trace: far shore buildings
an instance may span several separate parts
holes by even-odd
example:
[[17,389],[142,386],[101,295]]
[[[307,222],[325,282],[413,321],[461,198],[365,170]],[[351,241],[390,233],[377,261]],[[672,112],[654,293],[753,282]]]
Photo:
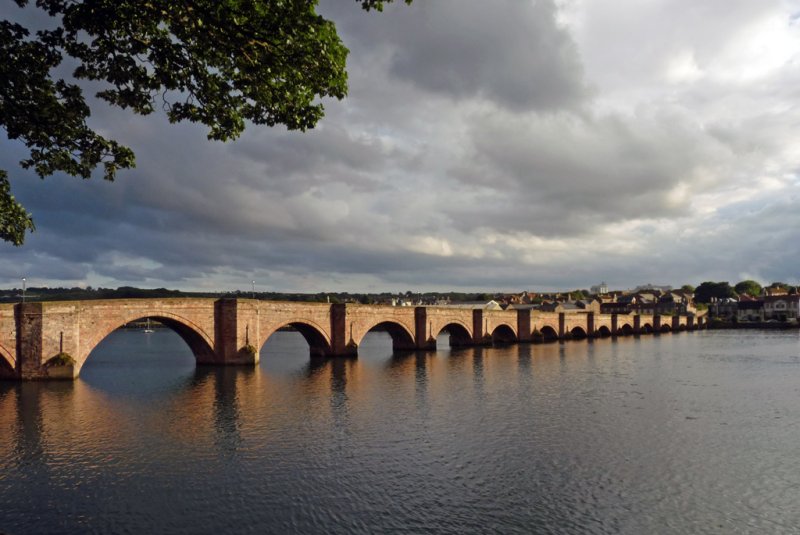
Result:
[[[517,294],[495,295],[493,300],[464,302],[439,302],[437,306],[491,310],[518,309],[540,310],[544,312],[561,313],[629,314],[631,313],[668,315],[693,314],[697,312],[693,302],[692,294],[654,289],[632,293],[610,291],[603,282],[600,286],[602,292],[586,296],[585,292],[545,293],[524,292]],[[392,303],[407,307],[412,304],[399,299]],[[575,298],[577,295],[585,295],[581,298]]]
[[800,314],[800,295],[796,291],[792,293],[783,293],[778,295],[765,293],[765,295],[755,297],[743,294],[735,298],[730,298],[713,300],[709,306],[710,315],[724,321],[741,323],[748,322],[796,322]]
[[[419,306],[430,305],[489,310],[521,309],[538,310],[545,312],[572,314],[589,313],[601,314],[684,315],[704,314],[696,306],[693,293],[683,290],[674,290],[667,286],[646,285],[631,291],[610,291],[605,283],[592,287],[592,294],[587,296],[586,291],[541,293],[527,291],[513,294],[496,294],[494,298],[480,301],[451,302],[445,298],[429,298],[402,296],[391,299],[391,304],[397,306]],[[797,322],[800,315],[800,293],[797,288],[778,290],[767,288],[761,296],[740,295],[734,298],[714,299],[708,306],[708,316],[724,321],[741,323],[750,322]]]

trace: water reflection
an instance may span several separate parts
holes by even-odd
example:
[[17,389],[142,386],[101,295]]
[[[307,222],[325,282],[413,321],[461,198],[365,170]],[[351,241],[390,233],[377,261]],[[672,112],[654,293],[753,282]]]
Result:
[[430,353],[424,352],[415,352],[414,357],[415,371],[414,375],[415,395],[415,401],[418,411],[427,422],[428,419],[429,402],[428,397],[429,379],[428,362],[432,357]]
[[213,425],[215,433],[214,445],[217,452],[224,456],[234,455],[242,446],[243,440],[241,433],[242,422],[241,391],[246,390],[251,379],[257,372],[252,368],[226,367],[204,367],[198,367],[190,386],[191,403],[198,403],[207,402],[202,394],[198,395],[202,391],[210,388],[213,392],[212,396],[213,400],[212,405]]
[[349,425],[349,399],[347,391],[348,379],[348,370],[354,370],[358,368],[355,359],[349,358],[331,358],[328,365],[330,388],[330,406],[333,419],[334,427],[343,432],[347,432]]
[[482,401],[485,399],[484,376],[484,348],[480,347],[472,348],[472,366],[474,390],[478,400]]
[[44,425],[42,405],[42,390],[48,386],[41,383],[18,385],[16,389],[16,411],[17,419],[15,428],[11,435],[18,439],[13,449],[19,462],[23,464],[26,470],[46,466],[44,459]]
[[16,533],[79,532],[184,532],[249,531],[256,525],[268,532],[338,533],[495,531],[509,533],[790,532],[800,521],[795,505],[800,498],[800,459],[794,454],[797,389],[800,366],[796,334],[780,334],[702,333],[519,346],[452,349],[443,344],[438,352],[393,354],[385,337],[368,335],[359,358],[309,360],[307,343],[289,333],[279,333],[265,345],[257,368],[196,368],[181,350],[173,354],[122,336],[128,355],[92,355],[85,376],[75,383],[0,384],[0,530]]
[[531,386],[533,378],[533,362],[532,351],[534,346],[530,344],[520,344],[516,346],[517,356],[517,369],[518,383],[520,387],[520,392],[527,392]]
[[414,401],[418,412],[424,419],[429,409],[428,391],[430,387],[429,370],[432,360],[436,358],[436,353],[420,351],[405,351],[394,354],[388,362],[387,367],[392,372],[393,376],[399,379],[406,378],[413,378],[412,382],[414,389]]

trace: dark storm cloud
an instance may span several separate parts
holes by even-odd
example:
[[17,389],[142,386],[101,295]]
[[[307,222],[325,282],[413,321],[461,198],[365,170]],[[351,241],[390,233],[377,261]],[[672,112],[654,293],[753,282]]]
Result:
[[410,82],[425,90],[456,98],[485,98],[516,111],[535,109],[546,110],[578,106],[587,95],[579,54],[570,36],[556,21],[557,10],[552,0],[523,1],[515,0],[474,1],[452,0],[437,0],[432,2],[415,2],[412,6],[396,5],[379,17],[357,12],[340,3],[327,2],[324,6],[341,24],[346,42],[358,46],[356,53],[379,52],[389,48],[389,71],[400,81]]
[[251,175],[250,179],[260,185],[267,181],[276,193],[288,195],[295,194],[310,187],[337,182],[357,186],[364,189],[378,189],[383,186],[379,178],[390,160],[402,156],[381,145],[380,140],[361,133],[349,131],[340,125],[323,123],[317,129],[304,133],[290,133],[266,130],[255,131],[230,147],[233,153],[247,159],[259,172]]
[[684,215],[691,209],[687,199],[674,191],[680,184],[694,182],[697,168],[723,158],[728,150],[713,138],[688,129],[683,118],[664,115],[631,119],[611,117],[529,115],[523,118],[500,114],[493,114],[475,122],[466,158],[451,170],[451,175],[468,188],[489,190],[480,204],[447,207],[447,212],[468,225],[510,230],[526,230],[543,235],[575,236],[593,225],[639,218],[658,218]]

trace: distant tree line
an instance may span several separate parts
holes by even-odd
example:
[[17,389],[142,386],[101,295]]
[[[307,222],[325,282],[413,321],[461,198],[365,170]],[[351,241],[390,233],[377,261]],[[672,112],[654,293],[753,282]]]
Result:
[[[746,294],[755,297],[761,295],[764,289],[759,283],[753,280],[744,280],[732,286],[727,282],[717,282],[707,281],[702,283],[695,289],[694,294],[695,301],[699,303],[710,303],[714,298],[719,299],[732,298],[742,294]],[[796,288],[784,282],[772,282],[766,289],[778,291],[796,291]]]
[[[270,292],[254,292],[247,290],[238,290],[226,292],[188,292],[163,288],[148,289],[126,286],[115,288],[94,288],[90,286],[85,288],[76,287],[68,288],[28,287],[26,291],[26,301],[61,301],[107,299],[199,297],[212,298],[232,297],[251,298],[274,301],[378,304],[390,302],[394,298],[401,297],[415,303],[419,302],[431,304],[441,301],[457,302],[487,302],[505,294],[495,294],[484,292],[395,292],[367,293],[333,292],[305,293]],[[683,292],[694,292],[695,303],[706,304],[715,299],[731,298],[743,294],[758,296],[764,290],[758,282],[751,280],[744,280],[732,286],[727,282],[705,281],[695,288],[688,284],[681,287]],[[18,288],[0,290],[0,302],[16,302],[22,299],[22,290]],[[559,294],[568,296],[573,300],[591,298],[590,292],[584,289]],[[797,291],[793,286],[780,282],[774,282],[765,288],[772,290]],[[543,302],[543,296],[532,296],[532,303]]]
[[[431,302],[442,299],[453,302],[476,301],[488,301],[494,298],[493,294],[482,292],[476,293],[454,292],[416,292],[394,293],[388,292],[374,293],[326,292],[312,293],[260,292],[241,290],[225,292],[188,292],[163,288],[147,289],[126,286],[115,288],[94,288],[90,286],[84,288],[77,287],[69,288],[30,287],[26,288],[26,301],[60,301],[105,299],[201,297],[210,298],[237,297],[276,301],[349,303],[373,304],[389,302],[394,297],[402,296],[413,301]],[[22,288],[0,290],[0,302],[16,302],[22,300]]]

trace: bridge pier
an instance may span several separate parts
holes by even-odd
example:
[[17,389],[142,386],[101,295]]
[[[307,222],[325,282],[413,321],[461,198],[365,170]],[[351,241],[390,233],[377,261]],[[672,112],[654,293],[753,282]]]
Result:
[[209,354],[196,354],[198,364],[221,365],[256,365],[259,361],[259,348],[253,345],[260,340],[257,302],[249,303],[245,301],[232,298],[218,299],[214,304],[214,352]]
[[40,303],[28,303],[15,306],[17,325],[17,373],[22,380],[47,379],[47,374],[42,365],[42,333],[43,329],[42,308]]
[[353,337],[353,331],[352,322],[348,328],[346,304],[340,303],[331,305],[331,351],[330,356],[339,357],[351,357],[357,355],[357,345]]
[[415,349],[425,351],[436,351],[436,340],[432,332],[429,331],[429,323],[426,308],[424,307],[416,307],[414,312],[415,314]]
[[478,346],[487,346],[492,344],[491,333],[486,332],[484,316],[482,309],[475,309],[473,312],[473,345]]
[[81,365],[74,359],[77,355],[76,338],[74,334],[74,326],[70,326],[72,318],[62,310],[55,309],[46,313],[42,303],[22,303],[15,306],[17,330],[17,366],[16,373],[20,380],[46,380],[50,379],[73,380],[78,376]]
[[517,324],[518,342],[523,343],[528,343],[532,341],[532,334],[531,309],[519,309],[517,312]]

